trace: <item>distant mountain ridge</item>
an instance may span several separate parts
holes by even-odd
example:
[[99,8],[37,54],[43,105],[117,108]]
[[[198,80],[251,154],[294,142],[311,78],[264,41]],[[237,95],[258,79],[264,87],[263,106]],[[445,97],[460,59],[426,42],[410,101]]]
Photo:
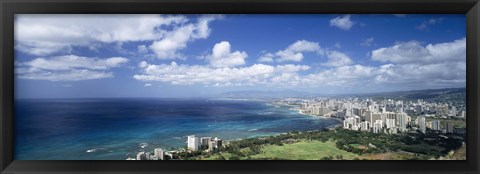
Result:
[[424,99],[434,101],[438,101],[442,102],[452,100],[466,100],[466,88],[464,87],[462,88],[455,88],[433,89],[416,90],[408,91],[404,91],[390,92],[371,94],[365,94],[360,96],[375,97],[387,97],[405,100],[409,100]]
[[292,97],[349,97],[370,97],[374,98],[383,97],[398,98],[411,100],[418,99],[438,99],[443,100],[465,98],[466,94],[466,88],[464,87],[462,88],[455,88],[433,89],[412,90],[408,91],[399,91],[387,92],[371,93],[349,94],[340,94],[336,95],[307,92],[291,90],[275,91],[247,90],[249,91],[236,91],[221,93],[215,97],[238,98],[269,98]]
[[289,97],[303,97],[319,95],[317,94],[308,92],[296,91],[292,90],[272,91],[251,90],[246,90],[248,91],[238,91],[226,92],[219,95],[217,97],[238,98],[268,98]]

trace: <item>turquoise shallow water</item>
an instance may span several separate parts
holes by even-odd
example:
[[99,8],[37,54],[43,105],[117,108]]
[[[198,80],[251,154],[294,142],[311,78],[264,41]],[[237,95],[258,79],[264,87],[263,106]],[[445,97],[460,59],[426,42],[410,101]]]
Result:
[[145,151],[158,147],[169,149],[180,148],[186,146],[186,136],[193,134],[200,136],[220,137],[225,140],[276,134],[295,130],[299,131],[312,130],[330,127],[340,123],[335,119],[308,116],[302,115],[286,106],[275,106],[259,101],[222,100],[202,99],[27,99],[15,100],[15,160],[123,160],[141,150],[141,145],[145,145]]

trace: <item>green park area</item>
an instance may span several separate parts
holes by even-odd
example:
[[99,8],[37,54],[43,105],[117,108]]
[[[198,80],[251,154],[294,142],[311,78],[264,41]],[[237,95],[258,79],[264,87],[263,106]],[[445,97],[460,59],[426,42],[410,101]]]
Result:
[[337,128],[332,130],[322,130],[303,132],[293,132],[271,136],[251,138],[228,142],[225,146],[212,152],[205,151],[185,152],[178,154],[181,159],[190,160],[417,160],[440,159],[461,159],[465,157],[462,153],[461,149],[465,138],[465,134],[444,134],[430,130],[425,134],[418,132],[411,132],[399,134],[390,134],[366,132],[346,130],[341,128]]
[[[261,153],[249,156],[240,157],[240,159],[278,159],[301,160],[316,160],[329,158],[338,159],[353,159],[359,156],[355,154],[337,148],[335,142],[331,141],[323,142],[316,140],[311,141],[303,141],[290,144],[276,145],[264,145],[262,148]],[[204,159],[209,160],[213,160],[217,159],[221,156],[226,159],[230,159],[233,155],[230,153],[220,153]],[[248,154],[250,148],[245,148],[241,151]]]
[[264,146],[262,153],[252,156],[252,158],[285,158],[293,160],[317,160],[330,157],[341,157],[341,159],[353,159],[359,155],[353,153],[338,149],[336,146],[335,142],[331,141],[323,142],[316,140],[312,141],[304,141],[296,143],[290,144],[285,144],[281,146],[277,145],[268,145]]

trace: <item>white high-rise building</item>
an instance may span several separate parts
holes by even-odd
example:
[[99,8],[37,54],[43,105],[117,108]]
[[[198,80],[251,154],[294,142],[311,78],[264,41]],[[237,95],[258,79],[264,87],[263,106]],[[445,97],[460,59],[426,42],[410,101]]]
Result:
[[159,148],[155,148],[154,151],[154,158],[156,158],[158,160],[164,160],[164,153],[163,149]]
[[220,139],[216,137],[212,139],[211,139],[208,146],[208,149],[211,151],[217,148],[221,148],[223,146],[222,139]]
[[189,150],[191,150],[195,151],[199,149],[199,141],[198,137],[195,136],[195,135],[191,135],[187,137],[187,146]]
[[361,122],[361,131],[369,131],[371,126],[370,127],[370,122],[366,121],[365,122]]
[[312,114],[315,115],[319,115],[320,114],[319,110],[320,112],[320,107],[317,105],[316,105],[312,107]]
[[441,124],[440,120],[433,120],[432,123],[432,130],[438,130],[436,131],[441,130],[440,124]]
[[211,141],[212,137],[201,137],[200,140],[200,145],[203,146],[208,146],[209,142]]
[[370,122],[368,123],[373,123],[372,117],[373,113],[371,110],[367,110],[365,113],[365,121]]
[[380,133],[382,131],[383,127],[383,121],[381,120],[376,120],[374,124],[373,125],[373,132],[376,133]]
[[398,126],[398,130],[402,132],[406,132],[407,130],[407,128],[406,127],[409,119],[408,118],[409,116],[404,113],[399,113],[397,114]]
[[330,111],[331,110],[327,107],[320,107],[319,110],[319,114],[318,115],[324,116],[328,114]]
[[208,147],[209,151],[211,151],[215,148],[217,148],[216,140],[215,142],[212,138],[212,140],[210,140]]
[[354,128],[355,126],[356,128],[356,123],[354,117],[348,117],[343,121],[344,129],[346,129],[353,130]]
[[146,159],[146,155],[145,152],[139,152],[138,154],[137,152],[136,160],[145,160]]
[[455,106],[452,106],[451,112],[451,116],[457,116],[457,110]]
[[219,148],[223,146],[223,140],[217,137],[216,137],[212,140],[215,141],[216,146],[215,147],[215,148]]
[[352,115],[352,110],[347,108],[345,114],[346,117],[351,117]]
[[353,118],[355,119],[355,125],[360,124],[361,120],[362,119],[358,116],[354,116]]
[[353,117],[349,117],[345,118],[344,122],[343,120],[344,125],[344,129],[354,130],[358,130],[359,126],[358,128],[358,123],[360,122],[360,118],[357,116]]
[[374,113],[373,112],[372,117],[371,123],[375,123],[376,120],[382,120],[382,114],[380,113]]
[[395,119],[387,118],[386,121],[386,128],[388,129],[395,128],[395,126],[396,128]]
[[426,133],[426,121],[424,116],[421,116],[417,118],[418,120],[418,124],[419,128],[422,133]]

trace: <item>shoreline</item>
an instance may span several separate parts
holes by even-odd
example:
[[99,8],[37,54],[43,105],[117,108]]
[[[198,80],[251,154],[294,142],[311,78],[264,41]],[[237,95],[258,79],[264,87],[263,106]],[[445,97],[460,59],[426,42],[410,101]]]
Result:
[[322,116],[318,115],[314,115],[303,113],[301,109],[294,109],[297,110],[299,114],[312,117],[314,117],[327,118],[334,119],[339,121],[343,121],[341,119],[336,117]]
[[[275,107],[276,108],[284,106],[284,107],[289,107],[284,109],[290,111],[295,111],[300,115],[310,117],[316,117],[324,119],[333,119],[338,121],[342,121],[339,118],[323,116],[313,115],[303,113],[300,109],[295,107],[296,106],[285,104],[278,104],[273,102],[263,101],[267,105],[271,107]],[[297,130],[288,130],[290,131],[280,132],[274,133],[270,135],[256,135],[248,137],[237,138],[231,139],[224,139],[221,137],[224,141],[226,145],[232,142],[241,141],[246,139],[259,138],[267,138],[269,137],[282,135],[290,133],[295,131]],[[296,131],[299,132],[309,132],[320,131],[324,129],[328,129],[330,131],[342,126],[341,122],[324,127],[325,128],[318,128],[310,130]],[[182,152],[189,151],[185,148],[181,147],[174,147],[166,148],[167,149],[171,149],[168,151],[179,153],[177,152]],[[262,101],[254,100],[235,100],[238,101],[253,101],[262,102]],[[248,132],[251,132],[252,129],[249,129]],[[258,130],[256,127],[254,131]],[[140,152],[142,150],[140,150],[136,152]],[[164,148],[162,147],[157,147],[160,148]],[[131,156],[126,156],[129,157]]]

